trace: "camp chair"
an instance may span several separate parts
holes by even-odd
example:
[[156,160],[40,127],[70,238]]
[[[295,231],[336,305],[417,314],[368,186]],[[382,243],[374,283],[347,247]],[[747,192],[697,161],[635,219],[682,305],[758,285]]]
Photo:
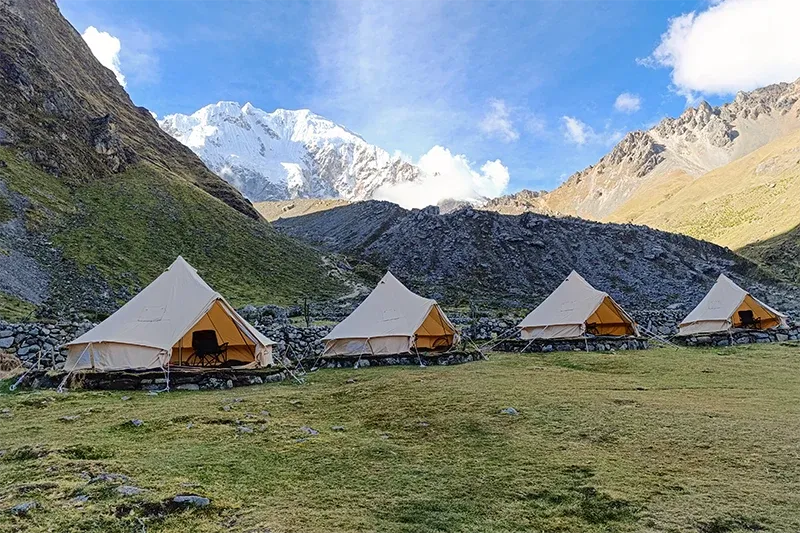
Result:
[[192,347],[194,351],[192,358],[194,358],[196,366],[206,367],[213,366],[221,366],[227,359],[227,353],[228,343],[218,344],[216,331],[212,330],[199,330],[192,333]]
[[599,336],[599,324],[597,323],[587,323],[585,333],[591,335],[595,336]]
[[741,325],[742,328],[753,329],[761,329],[761,323],[760,319],[756,318],[752,310],[743,310],[738,312],[738,314]]

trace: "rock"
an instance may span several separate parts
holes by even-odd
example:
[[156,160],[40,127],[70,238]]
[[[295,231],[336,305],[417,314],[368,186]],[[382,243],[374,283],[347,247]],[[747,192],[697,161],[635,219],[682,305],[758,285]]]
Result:
[[316,430],[308,426],[304,426],[299,429],[309,435],[314,436],[319,435],[319,431]]
[[179,385],[174,389],[178,390],[183,391],[196,391],[200,390],[200,386],[198,384],[194,383],[188,383],[186,384]]
[[138,487],[133,486],[129,485],[122,485],[117,488],[117,492],[123,496],[127,497],[142,494],[145,490]]
[[175,504],[188,507],[203,508],[209,506],[211,502],[209,498],[191,494],[185,495],[179,495],[175,496],[172,500]]
[[113,473],[102,473],[98,475],[89,479],[89,484],[98,483],[123,483],[129,481],[129,477],[123,474]]
[[223,411],[229,411],[233,408],[229,405],[224,405],[222,408]]
[[9,348],[13,345],[14,341],[14,337],[7,337],[3,338],[0,338],[0,349],[7,349]]
[[140,427],[145,423],[140,419],[133,419],[129,421],[129,424],[134,427]]
[[338,426],[331,426],[331,430],[337,432],[345,431],[345,430],[344,426],[340,426],[336,425]]
[[241,425],[236,428],[237,433],[244,434],[250,434],[254,431],[251,427],[247,426]]
[[26,516],[29,512],[38,507],[38,503],[34,501],[27,501],[16,505],[10,509],[10,513],[17,516]]
[[80,415],[68,415],[60,418],[59,420],[66,422],[72,422],[76,421],[80,419]]
[[77,506],[81,506],[88,502],[90,498],[89,497],[88,495],[78,495],[70,500],[73,504]]
[[509,415],[513,416],[517,416],[519,413],[515,408],[511,407],[506,407],[508,408],[501,409],[499,413]]
[[265,410],[261,410],[263,411],[260,411],[260,415],[266,417],[267,417],[271,416],[269,411]]
[[131,397],[129,396],[123,396],[119,399],[121,399],[121,401],[127,401],[131,399]]

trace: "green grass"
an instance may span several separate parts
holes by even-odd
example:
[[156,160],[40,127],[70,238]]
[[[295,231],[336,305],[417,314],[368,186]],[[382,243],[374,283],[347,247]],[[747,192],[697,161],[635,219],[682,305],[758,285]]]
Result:
[[3,196],[0,196],[0,224],[6,222],[15,218],[15,213],[7,198]]
[[0,147],[0,160],[4,161],[7,166],[0,169],[0,177],[10,190],[27,198],[28,204],[25,215],[27,227],[34,231],[63,224],[66,218],[76,211],[69,187],[60,179],[39,169],[33,165],[17,156],[11,149]]
[[[0,510],[30,499],[41,505],[25,519],[0,512],[0,531],[142,531],[211,531],[329,532],[334,531],[430,532],[615,531],[687,532],[798,531],[800,523],[800,347],[762,345],[723,350],[657,350],[611,354],[494,355],[487,361],[452,367],[400,367],[321,371],[308,376],[305,385],[287,383],[230,390],[151,395],[119,392],[25,393],[0,395],[0,409],[9,408],[12,416],[0,418],[0,449],[7,451],[0,461]],[[130,484],[149,490],[141,496],[123,497],[115,492],[116,483],[87,483],[81,473],[113,472],[130,476]],[[170,511],[162,501],[187,490],[209,496],[213,505],[206,510]],[[78,493],[92,498],[81,508],[69,501]],[[252,434],[236,433],[237,420],[255,429]],[[519,409],[519,416],[498,414],[507,405]],[[318,437],[304,434],[302,425],[320,430]],[[125,423],[134,417],[145,421],[139,429]],[[61,417],[77,414],[81,418],[67,423]]]
[[31,320],[36,318],[35,314],[36,306],[30,303],[13,296],[0,291],[0,318],[12,322],[17,322]]

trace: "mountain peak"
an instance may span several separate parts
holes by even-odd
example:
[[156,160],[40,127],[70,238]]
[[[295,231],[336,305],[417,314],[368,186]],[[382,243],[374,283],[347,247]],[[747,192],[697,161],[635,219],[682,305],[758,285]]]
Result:
[[640,193],[646,195],[675,193],[670,187],[678,187],[710,171],[725,165],[790,132],[800,129],[800,79],[792,83],[779,83],[737,94],[733,101],[715,107],[703,100],[695,107],[688,107],[676,118],[667,117],[648,130],[631,131],[594,165],[573,174],[559,187],[542,198],[523,202],[518,199],[494,202],[504,206],[511,202],[516,209],[558,213],[602,220],[619,218],[615,213],[629,211]]
[[166,116],[159,123],[164,130],[197,153],[209,167],[238,188],[252,201],[277,200],[296,198],[339,198],[357,200],[369,198],[376,189],[385,183],[395,183],[417,179],[420,171],[411,164],[400,162],[385,151],[366,142],[363,138],[344,127],[307,109],[292,110],[279,108],[269,114],[248,102],[241,108],[237,102],[221,101],[206,106],[191,115],[177,114]]

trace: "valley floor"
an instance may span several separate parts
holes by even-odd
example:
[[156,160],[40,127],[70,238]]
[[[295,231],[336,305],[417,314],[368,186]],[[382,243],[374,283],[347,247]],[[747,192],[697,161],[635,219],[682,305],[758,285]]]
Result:
[[[317,532],[364,531],[400,532],[629,531],[675,532],[800,531],[800,347],[763,345],[711,350],[667,349],[611,354],[495,354],[487,361],[452,367],[394,367],[321,371],[308,375],[306,384],[284,383],[223,391],[181,392],[151,396],[141,392],[0,393],[0,531],[170,531]],[[186,491],[210,497],[210,507],[179,511],[160,502]],[[21,517],[6,510],[29,500],[39,505]],[[103,473],[124,474],[128,479],[99,476]],[[518,415],[500,413],[512,406]]]

